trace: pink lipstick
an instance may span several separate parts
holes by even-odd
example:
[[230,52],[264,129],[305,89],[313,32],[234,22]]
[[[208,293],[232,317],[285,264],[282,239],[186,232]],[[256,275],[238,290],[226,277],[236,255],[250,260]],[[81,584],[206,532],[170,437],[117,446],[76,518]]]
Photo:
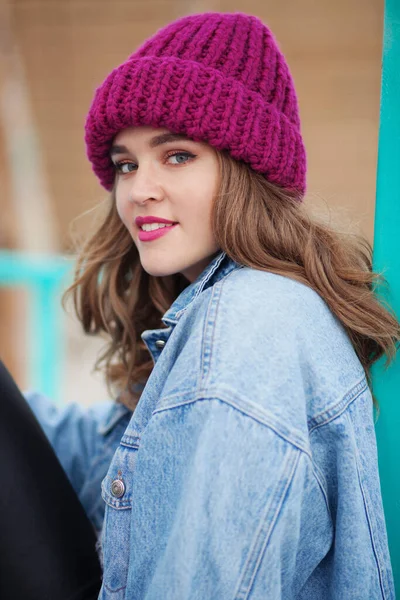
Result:
[[[167,233],[177,225],[177,223],[160,217],[150,216],[144,217],[137,217],[135,220],[135,224],[138,226],[139,230],[138,236],[140,241],[144,242],[148,241],[152,241],[167,234]],[[157,224],[160,224],[160,227],[156,227]],[[144,226],[144,229],[141,228]]]

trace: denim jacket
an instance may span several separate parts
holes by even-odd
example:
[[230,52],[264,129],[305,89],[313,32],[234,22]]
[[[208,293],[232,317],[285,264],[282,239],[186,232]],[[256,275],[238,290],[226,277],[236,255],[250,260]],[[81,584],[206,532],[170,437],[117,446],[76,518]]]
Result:
[[[61,441],[56,449],[91,518],[98,524],[101,518],[96,485],[116,447],[101,489],[106,507],[102,535],[104,574],[100,600],[312,600],[391,599],[395,598],[381,498],[371,395],[364,372],[345,331],[316,292],[289,278],[241,267],[222,254],[218,255],[196,281],[186,288],[163,317],[166,328],[144,332],[142,336],[154,360],[154,368],[133,416],[118,404],[104,427],[105,410],[76,417],[73,424],[64,417],[55,421]],[[48,434],[54,441],[53,426],[47,426]]]

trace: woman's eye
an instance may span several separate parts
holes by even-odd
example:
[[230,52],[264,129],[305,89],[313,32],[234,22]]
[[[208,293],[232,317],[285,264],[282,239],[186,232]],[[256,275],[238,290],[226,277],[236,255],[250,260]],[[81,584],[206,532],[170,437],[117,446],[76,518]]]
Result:
[[191,159],[194,158],[194,155],[188,152],[176,152],[173,154],[168,156],[168,160],[172,160],[172,164],[182,164],[187,162]]
[[118,172],[122,174],[126,174],[130,173],[135,170],[136,170],[137,167],[135,163],[129,162],[121,162],[115,164],[115,167]]

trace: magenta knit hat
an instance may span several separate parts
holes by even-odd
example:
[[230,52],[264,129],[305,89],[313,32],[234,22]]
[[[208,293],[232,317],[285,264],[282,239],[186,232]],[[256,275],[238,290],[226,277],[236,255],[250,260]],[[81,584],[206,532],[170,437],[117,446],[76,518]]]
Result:
[[207,142],[218,150],[227,149],[233,158],[244,161],[271,182],[301,195],[305,192],[306,155],[301,135],[297,99],[292,79],[286,62],[271,32],[258,18],[238,13],[206,13],[182,18],[166,26],[149,39],[125,62],[113,71],[97,90],[86,121],[86,139],[88,157],[102,185],[109,191],[113,187],[115,171],[109,155],[112,140],[119,131],[127,127],[145,125],[185,134],[193,140]]

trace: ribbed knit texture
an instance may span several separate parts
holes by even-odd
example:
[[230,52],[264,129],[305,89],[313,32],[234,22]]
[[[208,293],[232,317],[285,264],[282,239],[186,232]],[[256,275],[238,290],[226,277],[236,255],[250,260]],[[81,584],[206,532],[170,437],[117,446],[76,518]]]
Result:
[[258,18],[242,14],[206,13],[181,18],[162,29],[147,41],[125,62],[113,71],[97,90],[86,121],[86,139],[88,157],[102,185],[110,191],[113,187],[115,171],[109,156],[112,140],[119,131],[127,127],[145,125],[185,134],[195,141],[205,141],[219,150],[227,149],[233,158],[244,161],[271,182],[303,195],[305,190],[306,156],[301,134],[296,94],[288,66],[270,31]]

